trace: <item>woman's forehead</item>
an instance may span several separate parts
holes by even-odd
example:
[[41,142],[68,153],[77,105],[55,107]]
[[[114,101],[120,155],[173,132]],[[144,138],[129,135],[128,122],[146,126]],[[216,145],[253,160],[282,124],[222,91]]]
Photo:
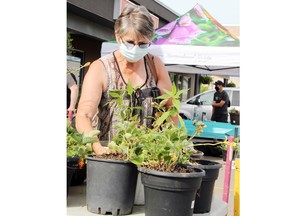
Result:
[[148,41],[148,39],[142,35],[141,34],[137,34],[137,33],[132,31],[132,32],[130,31],[120,37],[122,38],[122,39],[134,41]]

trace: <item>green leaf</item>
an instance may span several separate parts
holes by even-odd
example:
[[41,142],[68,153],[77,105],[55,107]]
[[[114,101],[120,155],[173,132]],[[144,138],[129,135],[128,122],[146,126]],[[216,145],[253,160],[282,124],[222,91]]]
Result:
[[132,86],[132,84],[130,80],[128,80],[128,83],[126,89],[127,89],[127,93],[131,96],[134,90]]
[[177,91],[177,89],[175,83],[173,83],[172,88],[172,94],[175,95]]
[[143,157],[139,156],[134,158],[131,160],[132,163],[138,166],[141,166],[144,160]]
[[123,145],[122,145],[120,146],[119,146],[122,152],[126,154],[128,154],[128,147]]
[[186,89],[183,89],[177,92],[175,96],[177,97],[175,98],[179,98],[180,95],[188,91],[189,89],[190,88]]
[[171,92],[165,89],[163,89],[164,92],[171,97],[173,97],[173,92]]
[[170,162],[169,161],[171,160],[171,156],[164,156],[164,161]]
[[91,137],[83,137],[82,143],[85,144],[89,143],[93,143],[97,141],[95,138]]
[[178,114],[178,119],[180,123],[181,129],[182,127],[184,131],[187,135],[187,129],[184,122],[183,118],[179,115]]
[[156,120],[156,125],[159,126],[170,116],[170,112],[169,111],[165,111],[167,112],[164,112],[160,118]]
[[95,129],[93,130],[87,134],[84,135],[84,137],[91,137],[98,136],[100,133],[100,131]]
[[132,121],[136,121],[138,117],[137,113],[136,115],[132,116],[131,119]]
[[164,94],[159,96],[155,99],[168,99],[172,97],[172,95]]
[[111,149],[112,149],[116,146],[117,146],[115,142],[113,141],[112,141],[108,143],[108,147]]
[[77,133],[72,134],[71,136],[76,142],[81,143],[82,141],[82,136],[84,135]]
[[178,110],[180,109],[180,101],[176,99],[173,99],[172,102],[175,108]]
[[82,67],[86,67],[90,65],[91,63],[90,62],[86,62]]
[[170,115],[173,116],[175,116],[179,114],[179,110],[175,107],[170,107],[169,112],[170,110]]
[[110,91],[109,94],[111,96],[114,98],[119,98],[120,96],[118,93]]
[[136,155],[137,155],[141,154],[143,149],[141,148],[143,147],[137,146],[136,145],[135,151],[134,151]]

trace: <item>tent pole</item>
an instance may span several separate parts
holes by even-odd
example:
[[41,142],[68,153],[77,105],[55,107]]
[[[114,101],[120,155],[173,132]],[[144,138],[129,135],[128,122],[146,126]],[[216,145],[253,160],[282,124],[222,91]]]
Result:
[[194,95],[201,93],[200,92],[200,74],[195,74],[195,82],[194,91]]
[[228,79],[226,78],[224,78],[224,86],[222,87],[226,87],[228,83]]
[[190,78],[192,77],[188,78],[188,89],[189,89],[187,93],[187,99],[191,97],[192,97],[191,94],[191,82],[192,78]]

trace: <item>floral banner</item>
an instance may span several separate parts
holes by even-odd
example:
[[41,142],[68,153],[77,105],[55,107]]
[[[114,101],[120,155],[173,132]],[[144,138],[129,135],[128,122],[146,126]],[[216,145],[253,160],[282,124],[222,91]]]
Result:
[[179,17],[172,22],[155,31],[152,43],[156,45],[167,44],[179,44],[183,45],[206,46],[218,46],[239,47],[240,42],[238,38],[232,34],[216,20],[200,5],[196,3],[196,6],[185,14]]

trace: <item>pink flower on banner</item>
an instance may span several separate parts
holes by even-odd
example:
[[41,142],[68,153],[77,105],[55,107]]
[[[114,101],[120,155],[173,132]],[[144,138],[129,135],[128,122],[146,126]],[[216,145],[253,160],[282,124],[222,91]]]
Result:
[[151,43],[154,44],[159,45],[164,44],[174,44],[172,43],[167,39],[169,38],[166,38],[162,37],[164,38],[159,38]]
[[192,21],[190,16],[188,15],[186,15],[184,16],[180,19],[178,23],[180,27],[181,26],[188,26],[192,24],[193,23],[194,24]]
[[190,44],[192,39],[196,38],[195,37],[204,32],[194,23],[193,23],[190,17],[191,16],[185,15],[187,16],[183,16],[179,21],[179,26],[176,26],[170,35],[169,40],[171,43],[176,44]]
[[177,21],[176,20],[164,26],[156,31],[155,34],[162,35],[160,36],[168,34],[172,31],[175,26]]

